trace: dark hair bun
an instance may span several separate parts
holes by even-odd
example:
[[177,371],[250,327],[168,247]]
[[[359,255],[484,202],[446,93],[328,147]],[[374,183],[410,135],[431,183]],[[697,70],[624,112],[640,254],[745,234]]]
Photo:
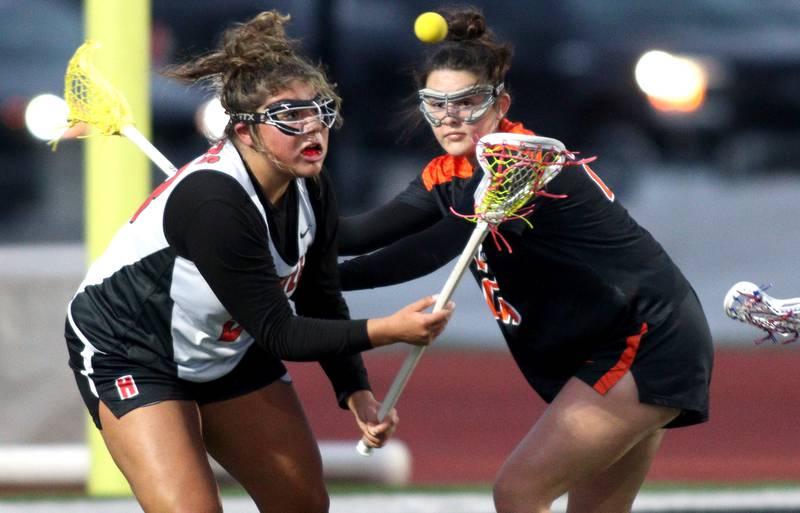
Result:
[[448,22],[448,34],[446,39],[453,41],[477,40],[487,34],[487,26],[486,21],[481,11],[476,8],[470,7],[462,8],[446,8],[441,11]]

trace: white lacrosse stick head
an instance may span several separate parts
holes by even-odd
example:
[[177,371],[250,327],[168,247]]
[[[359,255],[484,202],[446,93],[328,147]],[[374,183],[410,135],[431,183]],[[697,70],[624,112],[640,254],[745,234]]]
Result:
[[758,343],[768,340],[778,341],[776,335],[781,337],[783,343],[788,343],[797,339],[800,335],[800,298],[784,299],[777,299],[765,293],[763,288],[751,282],[741,281],[732,286],[725,296],[723,306],[725,313],[731,318],[761,329],[767,332],[766,336],[758,341]]
[[745,281],[741,281],[733,285],[726,294],[723,303],[723,307],[726,314],[733,319],[741,320],[743,316],[743,309],[746,302],[762,293],[761,289],[754,283]]

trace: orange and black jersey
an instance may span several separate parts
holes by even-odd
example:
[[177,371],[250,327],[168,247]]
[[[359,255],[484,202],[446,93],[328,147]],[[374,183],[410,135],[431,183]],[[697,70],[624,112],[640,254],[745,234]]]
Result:
[[[658,242],[632,219],[613,193],[587,165],[566,167],[547,187],[547,191],[564,198],[538,197],[530,218],[533,228],[521,221],[510,221],[500,226],[501,235],[511,244],[512,252],[495,244],[489,236],[470,267],[515,357],[529,362],[528,366],[569,366],[599,343],[637,333],[642,323],[658,324],[676,308],[692,288]],[[433,160],[418,178],[391,202],[371,212],[340,221],[340,254],[349,255],[382,249],[339,264],[344,290],[390,285],[422,276],[444,265],[460,253],[475,225],[451,214],[451,207],[461,214],[471,214],[473,193],[479,179],[466,159],[444,155]],[[504,120],[499,131],[527,131],[520,125]]]

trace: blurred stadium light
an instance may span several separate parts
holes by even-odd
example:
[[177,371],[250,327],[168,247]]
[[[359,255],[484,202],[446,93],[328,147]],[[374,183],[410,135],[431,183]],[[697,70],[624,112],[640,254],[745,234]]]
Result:
[[42,94],[31,99],[28,103],[25,110],[25,125],[31,135],[37,139],[44,141],[49,141],[57,138],[66,131],[67,124],[68,110],[66,103],[62,97],[51,94]]
[[652,106],[661,111],[682,113],[695,111],[701,107],[706,95],[707,85],[707,72],[700,62],[690,57],[683,57],[657,50],[650,50],[641,56],[636,64],[634,73],[638,85],[647,96]]

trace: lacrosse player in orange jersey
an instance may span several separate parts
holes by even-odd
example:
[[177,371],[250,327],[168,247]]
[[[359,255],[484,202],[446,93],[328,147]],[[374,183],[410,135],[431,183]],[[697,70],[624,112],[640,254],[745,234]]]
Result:
[[[569,513],[629,511],[665,433],[665,429],[706,422],[713,351],[708,324],[693,288],[656,240],[630,217],[613,192],[587,164],[564,169],[545,187],[549,195],[535,198],[529,219],[501,223],[497,239],[484,241],[471,269],[517,363],[529,384],[550,405],[502,466],[493,488],[498,513],[549,513],[553,500],[567,493]],[[351,255],[375,251],[339,264],[345,291],[389,285],[419,277],[444,265],[461,251],[473,227],[461,217],[472,214],[474,190],[480,174],[475,155],[476,140],[491,132],[532,133],[521,124],[506,118],[512,99],[504,84],[512,48],[495,40],[481,13],[471,7],[442,10],[449,24],[447,39],[431,48],[417,72],[420,110],[445,154],[433,159],[407,189],[385,205],[362,215],[341,219],[340,254]]]

